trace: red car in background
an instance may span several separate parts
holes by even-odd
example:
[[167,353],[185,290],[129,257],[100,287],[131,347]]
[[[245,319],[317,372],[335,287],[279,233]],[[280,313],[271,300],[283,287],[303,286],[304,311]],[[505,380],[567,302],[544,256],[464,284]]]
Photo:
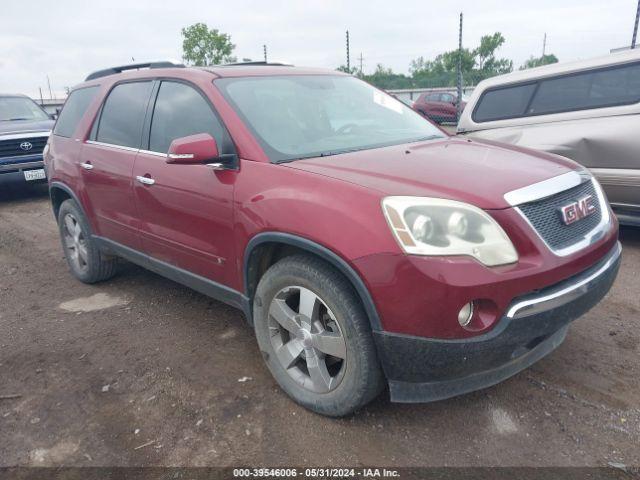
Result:
[[[448,92],[426,92],[421,94],[413,104],[413,109],[437,123],[457,123],[457,119],[458,99],[456,94]],[[461,112],[467,104],[464,97],[462,101]]]
[[71,92],[44,153],[53,207],[71,274],[84,283],[97,283],[115,275],[121,257],[242,310],[253,327],[261,355],[278,384],[299,404],[324,415],[347,415],[371,400],[388,386],[392,401],[408,402],[440,400],[498,383],[539,360],[561,344],[571,323],[603,298],[615,279],[620,262],[617,222],[597,181],[580,165],[559,156],[495,143],[448,136],[404,104],[356,78],[335,71],[268,65],[191,68],[164,63],[112,68],[92,74]]

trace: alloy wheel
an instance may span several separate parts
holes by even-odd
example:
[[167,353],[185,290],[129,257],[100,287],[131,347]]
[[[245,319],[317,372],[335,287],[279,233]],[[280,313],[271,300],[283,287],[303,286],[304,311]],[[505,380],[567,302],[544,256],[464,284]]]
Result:
[[78,272],[83,273],[87,271],[88,267],[88,252],[86,238],[78,221],[73,214],[67,213],[64,218],[63,233],[64,243],[67,255],[72,265]]
[[334,315],[318,295],[306,288],[298,286],[290,286],[279,291],[272,300],[269,310],[269,329],[271,343],[280,364],[294,381],[306,389],[316,393],[327,393],[337,388],[344,376],[347,361],[346,344],[342,331]]

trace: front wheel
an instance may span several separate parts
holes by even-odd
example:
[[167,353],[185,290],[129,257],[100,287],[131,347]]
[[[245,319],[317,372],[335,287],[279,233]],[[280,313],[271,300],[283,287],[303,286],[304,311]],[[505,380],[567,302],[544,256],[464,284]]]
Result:
[[305,255],[295,255],[284,259],[272,266],[261,278],[254,299],[254,323],[258,344],[269,369],[280,386],[299,404],[317,413],[330,416],[341,416],[349,414],[366,404],[379,394],[384,384],[367,316],[351,284],[339,273],[320,259]]

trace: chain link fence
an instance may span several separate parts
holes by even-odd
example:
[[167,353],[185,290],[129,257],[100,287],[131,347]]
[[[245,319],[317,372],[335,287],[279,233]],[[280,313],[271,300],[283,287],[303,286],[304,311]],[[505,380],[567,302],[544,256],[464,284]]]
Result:
[[451,75],[447,78],[442,78],[443,85],[423,88],[393,89],[386,89],[387,92],[432,120],[443,124],[456,125],[460,114],[464,108],[476,85],[487,77],[480,72],[468,72],[462,74],[462,103],[458,103],[458,87],[456,83],[455,75]]

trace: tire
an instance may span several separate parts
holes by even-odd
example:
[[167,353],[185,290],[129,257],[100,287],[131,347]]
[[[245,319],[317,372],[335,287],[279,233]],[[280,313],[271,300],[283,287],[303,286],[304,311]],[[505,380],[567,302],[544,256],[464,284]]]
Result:
[[384,379],[377,356],[368,318],[353,288],[346,278],[320,259],[307,255],[294,255],[281,260],[269,268],[259,282],[253,304],[254,326],[259,347],[267,366],[277,382],[290,397],[305,408],[323,415],[337,417],[351,414],[375,398],[384,388]]
[[68,199],[61,204],[58,215],[58,223],[61,240],[66,259],[73,276],[84,283],[91,284],[106,280],[114,276],[117,269],[117,258],[105,256],[100,250],[92,236],[88,222],[77,203],[73,199]]

